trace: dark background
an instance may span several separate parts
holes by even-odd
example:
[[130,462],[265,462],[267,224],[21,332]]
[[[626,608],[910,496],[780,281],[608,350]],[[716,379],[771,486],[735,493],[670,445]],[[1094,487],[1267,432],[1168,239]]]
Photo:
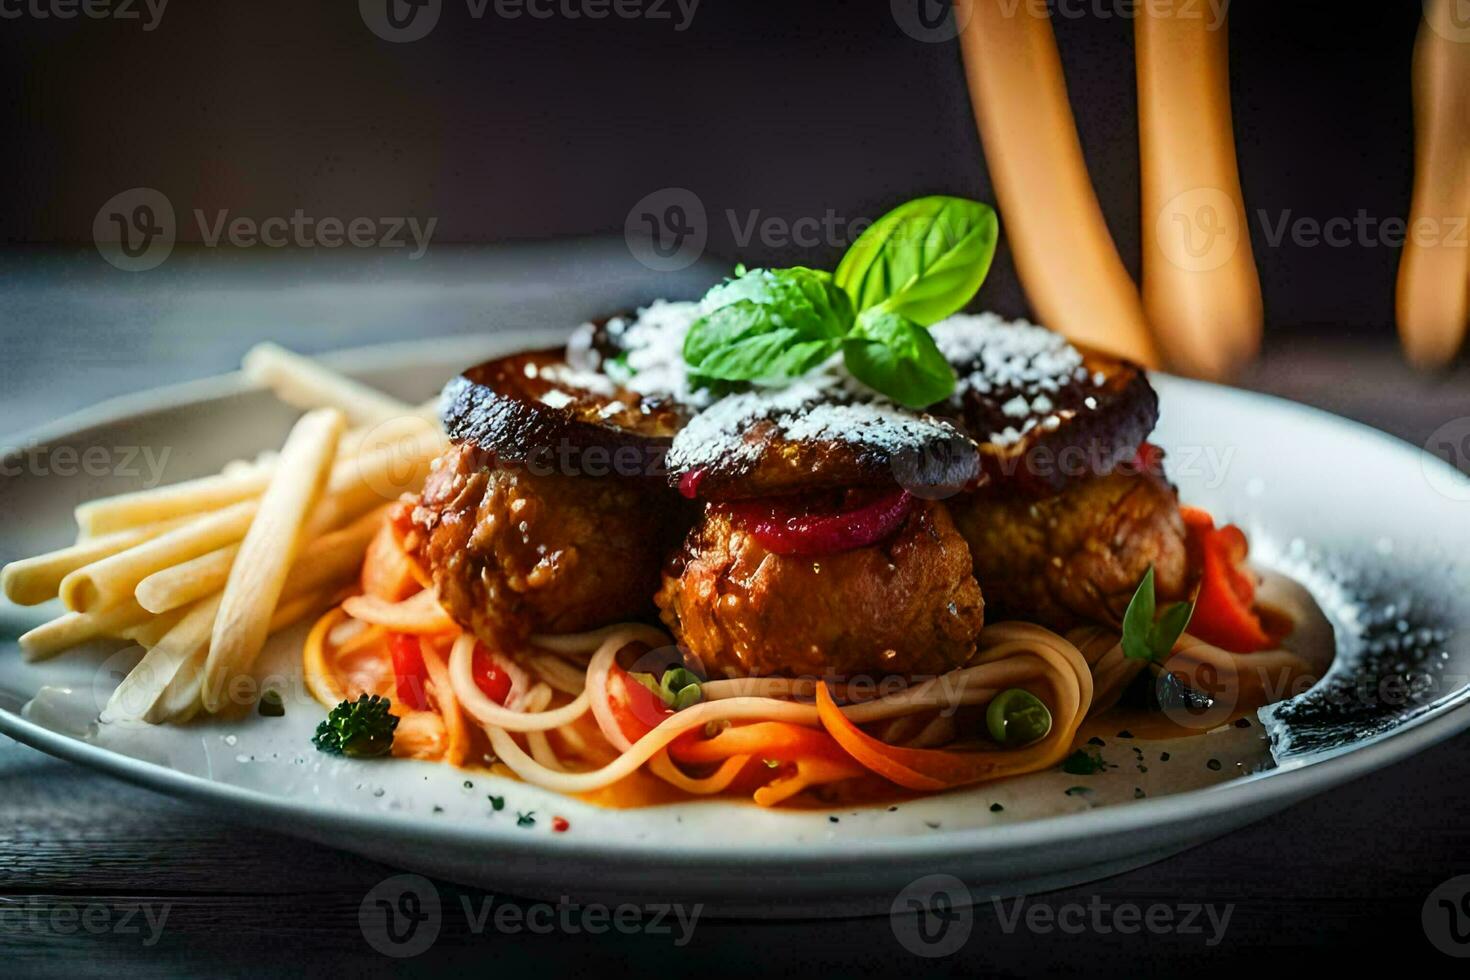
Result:
[[[942,192],[992,199],[954,43],[923,43],[901,31],[887,0],[702,0],[685,32],[671,20],[473,19],[452,0],[427,39],[391,45],[369,31],[352,0],[172,0],[152,32],[139,21],[0,18],[0,244],[0,437],[106,397],[233,368],[249,345],[268,337],[308,352],[393,339],[560,323],[662,295],[692,296],[728,262],[834,264],[845,238],[807,248],[736,244],[729,218],[871,218],[913,195]],[[1470,871],[1470,748],[1464,736],[1252,827],[1145,869],[1049,897],[1050,902],[1234,902],[1238,917],[1223,949],[1180,938],[1006,934],[984,908],[963,954],[930,964],[907,956],[884,921],[708,924],[686,951],[643,937],[482,937],[451,929],[423,959],[397,965],[366,947],[356,916],[364,892],[395,869],[235,825],[215,813],[134,790],[5,740],[0,746],[0,912],[36,912],[42,925],[0,929],[0,972],[68,976],[427,972],[440,969],[562,974],[599,959],[599,972],[726,975],[1037,974],[1204,976],[1276,963],[1320,972],[1344,951],[1405,967],[1455,965],[1429,947],[1418,920],[1425,897],[1440,881]],[[1392,307],[1398,250],[1384,245],[1270,245],[1260,218],[1404,218],[1411,186],[1410,54],[1421,8],[1417,0],[1358,4],[1313,0],[1237,0],[1231,6],[1232,83],[1242,178],[1268,314],[1264,358],[1241,383],[1329,408],[1419,443],[1449,419],[1470,415],[1468,372],[1423,378],[1402,365],[1394,343]],[[377,250],[178,249],[157,271],[118,272],[91,245],[93,218],[111,196],[144,185],[171,199],[187,241],[194,209],[248,216],[437,218],[431,253],[419,262]],[[1124,261],[1137,274],[1139,202],[1131,24],[1112,0],[1071,0],[1084,16],[1054,18],[1089,167]],[[662,277],[634,263],[621,238],[630,209],[647,194],[676,185],[694,191],[708,213],[708,262]],[[55,909],[171,902],[171,929],[157,948],[52,928]],[[1004,249],[979,302],[1013,316],[1027,312]]]
[[[684,31],[673,0],[663,5],[669,19],[534,19],[472,18],[464,0],[446,0],[436,28],[419,42],[388,44],[368,30],[354,2],[172,0],[152,32],[140,21],[25,18],[0,22],[0,81],[7,167],[0,189],[0,241],[89,243],[96,210],[112,195],[137,185],[161,189],[180,214],[181,238],[196,237],[192,209],[264,218],[275,215],[437,217],[436,245],[620,233],[630,208],[648,193],[673,185],[691,188],[706,206],[712,254],[758,263],[835,264],[846,238],[810,248],[736,244],[727,211],[742,225],[753,216],[870,218],[919,193],[947,192],[992,200],[954,42],[922,43],[900,29],[888,1],[701,0]],[[1421,8],[1417,0],[1346,4],[1329,0],[1238,0],[1230,6],[1234,107],[1242,177],[1272,337],[1295,331],[1390,340],[1398,250],[1389,246],[1268,245],[1258,210],[1270,220],[1406,216],[1411,185],[1410,54]],[[1129,0],[1063,0],[1056,25],[1085,152],[1107,219],[1127,264],[1137,274],[1139,207],[1134,71]],[[1012,316],[1026,312],[1008,258],[1002,254],[981,301]]]

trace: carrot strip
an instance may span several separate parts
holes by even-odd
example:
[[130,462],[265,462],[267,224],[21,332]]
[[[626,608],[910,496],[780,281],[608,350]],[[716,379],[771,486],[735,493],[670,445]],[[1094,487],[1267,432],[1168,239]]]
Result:
[[422,658],[429,677],[429,692],[444,721],[446,738],[444,761],[456,766],[462,766],[468,753],[470,738],[469,730],[454,692],[445,661],[430,644],[421,644]]
[[390,602],[398,602],[408,598],[421,588],[414,571],[414,563],[404,551],[392,523],[385,521],[369,543],[361,568],[361,585],[364,593]]

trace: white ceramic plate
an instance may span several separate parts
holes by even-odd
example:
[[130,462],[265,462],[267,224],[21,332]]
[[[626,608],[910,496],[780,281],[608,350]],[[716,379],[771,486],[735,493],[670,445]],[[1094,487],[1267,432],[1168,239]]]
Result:
[[[1101,753],[1114,767],[1097,777],[1051,772],[900,805],[856,810],[766,811],[738,802],[698,802],[632,811],[603,810],[517,783],[425,763],[339,761],[313,751],[308,738],[323,712],[301,695],[289,696],[286,718],[204,722],[181,728],[119,728],[91,723],[133,653],[97,648],[31,666],[20,661],[13,638],[56,611],[0,605],[0,731],[45,751],[169,794],[217,806],[225,815],[430,873],[534,897],[703,902],[710,912],[763,915],[845,914],[886,911],[901,887],[939,871],[961,877],[977,897],[1031,892],[1094,879],[1161,858],[1409,755],[1470,726],[1470,634],[1461,597],[1470,593],[1470,482],[1434,458],[1363,427],[1288,402],[1161,376],[1162,421],[1154,440],[1170,450],[1169,469],[1184,498],[1248,529],[1259,560],[1302,580],[1333,620],[1339,647],[1333,698],[1321,689],[1262,715],[1265,721],[1186,740],[1107,739]],[[37,432],[10,449],[0,491],[0,562],[60,546],[72,539],[71,507],[86,498],[138,488],[150,457],[137,453],[130,475],[121,463],[132,447],[149,447],[167,482],[216,471],[225,461],[278,445],[294,415],[268,395],[227,376],[111,402]],[[408,399],[426,398],[459,368],[495,354],[559,341],[557,336],[519,334],[368,349],[335,358],[337,366]],[[294,677],[301,631],[274,640],[257,673]],[[58,446],[103,447],[122,472],[90,475]],[[1403,675],[1411,692],[1396,701],[1380,681]],[[570,831],[552,833],[552,816],[568,818]],[[1378,686],[1364,694],[1349,682],[1365,678]],[[534,825],[519,826],[517,813],[534,814]]]

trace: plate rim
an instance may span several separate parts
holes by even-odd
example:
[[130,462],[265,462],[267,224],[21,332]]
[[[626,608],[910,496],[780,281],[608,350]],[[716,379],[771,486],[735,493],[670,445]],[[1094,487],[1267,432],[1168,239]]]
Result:
[[[575,836],[514,835],[492,824],[428,824],[411,815],[332,808],[184,773],[49,729],[0,707],[0,733],[47,754],[162,794],[211,807],[227,807],[243,820],[273,825],[368,831],[393,837],[458,845],[501,846],[554,857],[591,859],[602,865],[644,864],[676,857],[716,870],[779,856],[784,866],[795,869],[828,868],[858,860],[867,865],[949,857],[973,861],[1083,836],[1113,837],[1220,815],[1235,808],[1263,813],[1343,784],[1436,745],[1470,728],[1470,691],[1461,691],[1459,704],[1409,722],[1403,728],[1316,760],[1295,762],[1219,784],[1102,808],[981,827],[937,831],[928,835],[881,835],[803,841],[800,849],[778,842],[606,839],[584,840]],[[141,415],[183,408],[257,390],[238,370],[116,396],[5,438],[0,457],[101,426],[124,423]],[[547,327],[401,341],[336,350],[312,355],[352,376],[402,364],[401,355],[434,344],[473,356],[533,338],[565,335],[564,329]],[[1151,371],[1169,385],[1208,390],[1219,396],[1270,404],[1369,437],[1387,450],[1460,473],[1446,462],[1372,426],[1279,396]],[[710,800],[675,805],[738,807],[754,805],[738,801]]]

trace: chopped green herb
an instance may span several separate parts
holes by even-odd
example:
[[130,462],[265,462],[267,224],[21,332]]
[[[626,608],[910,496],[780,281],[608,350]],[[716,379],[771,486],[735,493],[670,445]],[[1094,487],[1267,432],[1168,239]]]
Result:
[[534,811],[517,812],[517,826],[522,827],[527,827],[534,826],[535,822]]
[[504,809],[505,801],[503,796],[492,795],[488,795],[487,798],[491,804],[493,811],[498,812]]
[[391,701],[376,695],[363,694],[355,701],[344,700],[331,710],[327,719],[320,723],[312,740],[318,751],[355,758],[366,758],[382,756],[390,752],[399,718],[389,712]]
[[1093,775],[1105,769],[1107,764],[1098,754],[1080,748],[1062,762],[1062,770],[1068,774],[1081,775]]
[[257,706],[258,714],[265,717],[282,717],[285,713],[284,701],[279,691],[274,688],[263,691]]
[[767,768],[774,769],[778,768],[781,765],[780,760],[774,759],[763,759],[762,762]]

